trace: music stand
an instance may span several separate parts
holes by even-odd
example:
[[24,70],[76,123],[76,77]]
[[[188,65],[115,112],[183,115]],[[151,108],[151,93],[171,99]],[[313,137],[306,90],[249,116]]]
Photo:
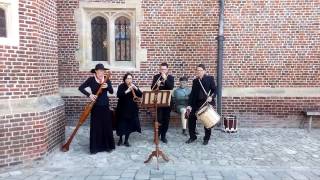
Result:
[[147,163],[153,158],[151,157],[156,157],[157,159],[157,169],[159,169],[158,160],[159,156],[161,156],[165,161],[169,161],[169,158],[160,150],[159,145],[159,140],[158,136],[159,130],[159,123],[157,117],[157,108],[160,107],[168,107],[170,106],[171,96],[171,91],[169,90],[155,90],[153,91],[145,91],[143,92],[142,101],[142,107],[150,108],[154,108],[155,113],[154,130],[154,135],[155,151],[151,151],[153,152],[149,155],[149,158],[143,163]]

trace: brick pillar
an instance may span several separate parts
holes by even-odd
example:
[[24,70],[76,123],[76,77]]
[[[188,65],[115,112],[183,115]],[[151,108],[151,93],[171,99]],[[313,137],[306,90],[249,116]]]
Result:
[[[57,56],[58,48],[57,27],[56,4],[56,0],[46,0],[42,1],[20,1],[17,8],[17,12],[19,16],[19,35],[19,45],[0,45],[0,148],[0,167],[13,165],[41,158],[60,144],[64,139],[64,127],[65,123],[64,102],[58,93],[58,60]],[[8,12],[9,15],[15,12]]]

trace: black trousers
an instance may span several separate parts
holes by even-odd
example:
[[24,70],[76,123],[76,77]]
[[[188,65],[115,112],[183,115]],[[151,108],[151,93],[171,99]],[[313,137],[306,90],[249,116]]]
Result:
[[[195,112],[199,109],[192,109],[191,113],[190,113],[188,121],[189,133],[191,139],[196,139],[197,137],[195,131],[197,118],[195,114]],[[205,133],[205,135],[203,139],[205,140],[209,140],[211,135],[211,129],[212,128],[208,129],[204,127]]]
[[168,129],[169,125],[170,115],[171,110],[170,107],[161,107],[163,108],[158,108],[157,111],[157,117],[159,124],[160,122],[159,131],[159,136],[160,134],[162,138],[165,138],[166,137],[166,133]]

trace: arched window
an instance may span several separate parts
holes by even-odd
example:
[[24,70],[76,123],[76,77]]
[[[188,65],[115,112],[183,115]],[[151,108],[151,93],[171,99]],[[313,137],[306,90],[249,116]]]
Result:
[[99,17],[95,17],[91,22],[92,34],[92,60],[95,61],[108,61],[108,51],[107,32],[107,22],[105,19],[105,18],[98,16]]
[[0,37],[5,37],[7,36],[6,23],[6,19],[5,10],[1,8],[0,9]]
[[131,61],[131,41],[130,24],[130,20],[127,18],[122,16],[122,17],[117,18],[115,22],[115,60],[118,61]]

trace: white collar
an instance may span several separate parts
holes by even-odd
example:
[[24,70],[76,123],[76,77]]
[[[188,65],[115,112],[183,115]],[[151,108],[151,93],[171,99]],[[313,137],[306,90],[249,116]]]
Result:
[[95,79],[97,83],[102,84],[104,81],[104,75],[101,81],[100,83],[100,81],[97,77],[95,73],[94,75]]

